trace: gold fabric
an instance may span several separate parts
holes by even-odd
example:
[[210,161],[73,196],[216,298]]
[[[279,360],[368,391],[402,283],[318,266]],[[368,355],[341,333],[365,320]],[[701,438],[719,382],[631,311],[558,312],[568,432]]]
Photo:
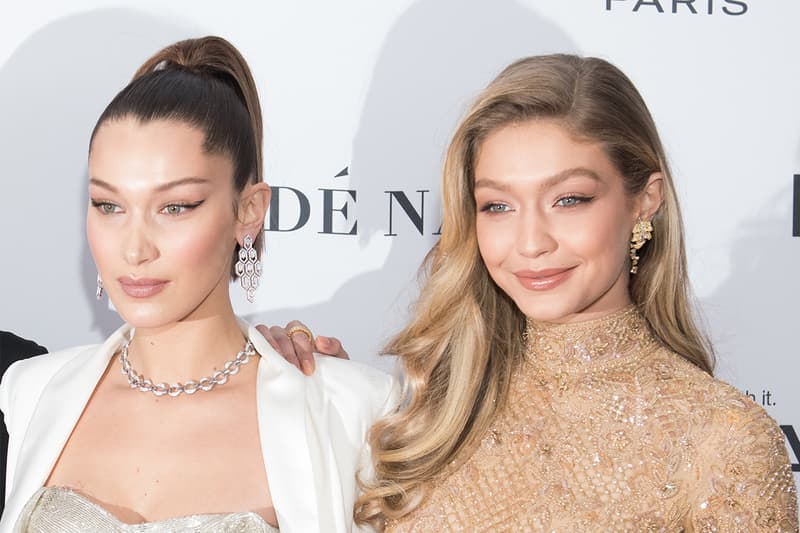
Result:
[[279,533],[278,529],[270,525],[258,514],[251,512],[242,512],[227,514],[194,515],[155,522],[135,524],[127,524],[120,521],[103,508],[72,490],[60,487],[45,487],[36,492],[28,503],[14,529],[15,533],[185,533]]
[[507,405],[482,440],[479,450],[432,486],[420,508],[407,516],[386,526],[389,532],[487,531],[612,532],[798,532],[796,491],[781,430],[762,408],[730,386],[711,377],[660,344],[633,306],[602,319],[574,325],[528,324],[528,361],[515,378]]

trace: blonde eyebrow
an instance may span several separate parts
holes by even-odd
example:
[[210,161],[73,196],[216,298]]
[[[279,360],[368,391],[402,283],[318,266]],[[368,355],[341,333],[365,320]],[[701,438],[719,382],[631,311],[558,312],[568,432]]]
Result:
[[488,188],[503,191],[507,191],[509,187],[507,183],[488,178],[480,178],[475,181],[474,189],[484,188]]
[[[155,188],[155,191],[162,192],[170,189],[176,187],[189,184],[205,184],[209,182],[209,179],[198,177],[185,177],[160,185]],[[106,189],[112,192],[116,193],[118,192],[116,188],[110,184],[96,177],[91,177],[89,183]]]
[[[581,175],[588,177],[596,181],[602,181],[599,175],[592,170],[584,167],[577,167],[566,169],[552,176],[545,178],[543,182],[539,185],[540,190],[550,188],[570,178]],[[490,188],[502,191],[506,191],[510,188],[507,183],[489,178],[480,178],[475,181],[474,189],[485,188]]]

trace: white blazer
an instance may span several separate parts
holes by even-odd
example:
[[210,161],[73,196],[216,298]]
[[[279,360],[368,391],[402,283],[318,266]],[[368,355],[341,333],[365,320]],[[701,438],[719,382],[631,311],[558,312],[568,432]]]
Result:
[[[258,360],[257,412],[261,444],[274,506],[282,533],[347,532],[358,529],[352,523],[352,510],[357,491],[355,473],[362,467],[369,468],[366,432],[375,419],[395,408],[398,393],[391,376],[365,365],[327,357],[317,358],[315,375],[307,378],[279,355],[255,328],[240,319],[240,326],[262,357]],[[101,345],[79,347],[16,362],[7,370],[0,385],[0,408],[4,413],[9,435],[5,510],[0,521],[0,533],[10,532],[28,500],[46,481],[98,382],[130,328],[124,325]]]

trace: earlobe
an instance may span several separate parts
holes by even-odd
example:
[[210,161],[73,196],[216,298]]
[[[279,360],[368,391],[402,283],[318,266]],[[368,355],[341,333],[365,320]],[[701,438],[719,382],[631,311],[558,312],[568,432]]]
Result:
[[651,220],[663,203],[664,197],[664,180],[662,172],[654,172],[650,176],[646,185],[639,195],[639,206],[637,218],[644,220]]

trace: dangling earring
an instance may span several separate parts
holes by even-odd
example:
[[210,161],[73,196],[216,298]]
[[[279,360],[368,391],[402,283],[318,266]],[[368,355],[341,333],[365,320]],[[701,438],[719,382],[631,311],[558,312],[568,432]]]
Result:
[[653,226],[651,221],[639,219],[633,229],[630,244],[630,252],[631,266],[630,273],[635,275],[638,271],[638,266],[639,258],[637,251],[643,247],[645,243],[652,238]]
[[255,292],[258,286],[262,272],[262,266],[257,253],[253,246],[253,238],[247,233],[241,246],[238,253],[239,258],[235,265],[235,274],[240,277],[240,283],[242,287],[246,292],[247,298],[250,303],[254,302]]
[[104,288],[102,280],[98,272],[97,276],[96,291],[96,299],[99,300],[102,298],[104,292]]

